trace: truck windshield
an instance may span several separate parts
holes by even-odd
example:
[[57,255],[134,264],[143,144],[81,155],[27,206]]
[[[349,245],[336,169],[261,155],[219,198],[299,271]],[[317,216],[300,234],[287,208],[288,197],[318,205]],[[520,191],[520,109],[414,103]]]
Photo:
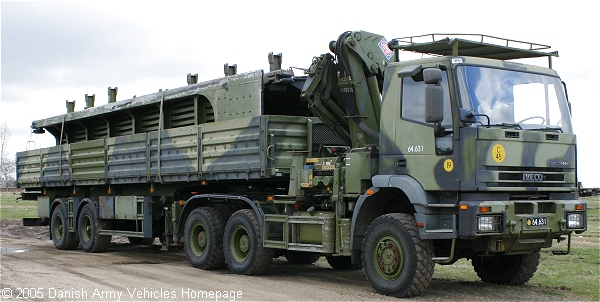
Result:
[[523,72],[474,66],[458,66],[457,71],[462,107],[472,109],[475,113],[486,116],[477,116],[477,125],[488,125],[487,117],[491,126],[512,126],[523,129],[554,130],[572,134],[572,129],[569,111],[562,84],[559,78],[555,77]]

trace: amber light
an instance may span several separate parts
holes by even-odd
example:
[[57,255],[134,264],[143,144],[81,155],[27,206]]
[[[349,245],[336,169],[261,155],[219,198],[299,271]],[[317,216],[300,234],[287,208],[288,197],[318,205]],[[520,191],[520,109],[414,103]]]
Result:
[[417,227],[421,228],[424,227],[424,223],[422,222],[418,222],[416,223]]
[[480,207],[479,210],[480,213],[487,213],[491,212],[491,207]]
[[207,185],[207,181],[206,180],[202,180],[201,183],[202,186],[206,186]]
[[584,205],[582,204],[578,204],[576,205],[575,206],[575,210],[582,211],[584,210]]
[[178,204],[179,202],[179,205],[183,205],[184,203],[184,201],[183,200],[179,200]]
[[366,191],[366,194],[368,195],[372,195],[376,192],[374,190],[370,189]]
[[460,210],[467,210],[468,208],[468,206],[463,204],[461,205],[460,206]]
[[274,197],[272,196],[268,196],[267,199],[267,201],[273,201],[274,199]]

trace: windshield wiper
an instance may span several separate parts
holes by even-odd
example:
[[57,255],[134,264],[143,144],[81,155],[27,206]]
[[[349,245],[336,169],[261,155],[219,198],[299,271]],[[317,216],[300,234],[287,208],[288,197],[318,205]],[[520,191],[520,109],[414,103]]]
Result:
[[496,124],[488,125],[488,127],[494,127],[509,128],[513,128],[521,130],[523,130],[523,129],[520,124],[506,123],[502,123],[500,124]]

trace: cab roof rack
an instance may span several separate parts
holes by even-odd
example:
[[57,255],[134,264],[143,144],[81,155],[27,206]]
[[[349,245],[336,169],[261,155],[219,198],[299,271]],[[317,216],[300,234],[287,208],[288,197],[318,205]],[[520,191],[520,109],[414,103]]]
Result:
[[469,56],[502,60],[506,60],[541,57],[548,57],[549,63],[549,67],[551,67],[551,57],[558,57],[558,51],[547,52],[551,47],[547,45],[520,41],[479,34],[441,34],[437,33],[424,35],[395,38],[389,43],[389,47],[393,49],[402,50],[434,55],[449,56]]

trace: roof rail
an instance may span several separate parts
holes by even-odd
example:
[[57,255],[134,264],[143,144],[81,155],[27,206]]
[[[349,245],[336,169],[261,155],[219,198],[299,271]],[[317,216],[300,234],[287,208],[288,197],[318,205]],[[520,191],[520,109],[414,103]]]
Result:
[[551,47],[547,45],[536,43],[515,40],[480,34],[445,34],[436,33],[430,34],[397,38],[393,39],[389,44],[389,48],[427,54],[447,56],[451,55],[456,56],[461,55],[503,60],[542,57],[548,57],[551,68],[551,56],[558,57],[558,51],[547,52]]

